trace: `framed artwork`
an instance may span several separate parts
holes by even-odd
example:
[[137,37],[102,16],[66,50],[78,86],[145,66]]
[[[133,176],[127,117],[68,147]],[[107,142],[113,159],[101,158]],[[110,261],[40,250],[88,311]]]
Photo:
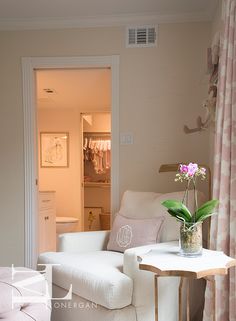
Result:
[[40,135],[40,166],[49,168],[52,167],[68,167],[69,165],[69,133],[67,132],[41,132]]
[[85,207],[84,210],[84,231],[94,231],[101,230],[100,217],[100,213],[102,213],[103,209],[102,207]]

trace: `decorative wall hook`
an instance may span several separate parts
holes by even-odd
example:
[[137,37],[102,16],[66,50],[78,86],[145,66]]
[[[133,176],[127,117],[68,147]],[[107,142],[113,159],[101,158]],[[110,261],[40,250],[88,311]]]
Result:
[[207,57],[208,71],[210,75],[209,82],[208,92],[208,96],[201,107],[205,107],[206,115],[204,122],[200,116],[197,119],[197,127],[193,128],[190,128],[186,125],[184,125],[184,132],[187,134],[198,132],[200,132],[209,128],[212,127],[214,128],[215,118],[216,105],[217,95],[218,71],[219,60],[220,48],[220,34],[218,31],[214,36],[211,48],[208,48],[207,53]]
[[187,134],[198,132],[208,129],[210,127],[211,123],[214,123],[215,119],[215,113],[216,101],[216,97],[211,97],[207,99],[206,99],[203,104],[202,106],[205,108],[206,112],[206,115],[205,120],[204,122],[200,116],[198,116],[196,123],[197,121],[197,127],[193,128],[190,128],[186,125],[184,125],[184,132]]
[[197,119],[197,127],[193,128],[190,128],[186,125],[184,125],[184,132],[187,134],[198,132],[203,131],[201,130],[205,130],[209,127],[208,126],[209,119],[208,116],[205,122],[203,122],[201,117],[199,116]]

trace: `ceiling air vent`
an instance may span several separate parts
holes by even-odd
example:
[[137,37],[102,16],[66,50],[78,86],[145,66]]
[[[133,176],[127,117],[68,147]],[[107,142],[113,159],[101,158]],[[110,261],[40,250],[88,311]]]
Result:
[[139,26],[135,27],[128,27],[127,30],[126,43],[126,47],[152,47],[156,46],[156,39],[157,27],[155,26]]

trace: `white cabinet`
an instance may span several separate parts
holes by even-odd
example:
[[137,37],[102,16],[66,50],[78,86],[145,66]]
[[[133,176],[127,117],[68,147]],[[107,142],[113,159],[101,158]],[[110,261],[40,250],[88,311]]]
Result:
[[52,251],[56,251],[56,215],[55,196],[55,192],[51,191],[41,191],[43,192],[39,192],[39,253],[47,252]]

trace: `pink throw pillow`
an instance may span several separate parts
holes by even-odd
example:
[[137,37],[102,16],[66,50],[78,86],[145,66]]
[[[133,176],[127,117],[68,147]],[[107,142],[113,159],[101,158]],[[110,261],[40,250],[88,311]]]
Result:
[[164,217],[159,217],[140,219],[133,219],[125,217],[118,213],[115,218],[110,235],[109,241],[107,246],[107,250],[114,251],[123,252],[127,249],[140,246],[158,243],[159,242],[161,229],[164,221]]

